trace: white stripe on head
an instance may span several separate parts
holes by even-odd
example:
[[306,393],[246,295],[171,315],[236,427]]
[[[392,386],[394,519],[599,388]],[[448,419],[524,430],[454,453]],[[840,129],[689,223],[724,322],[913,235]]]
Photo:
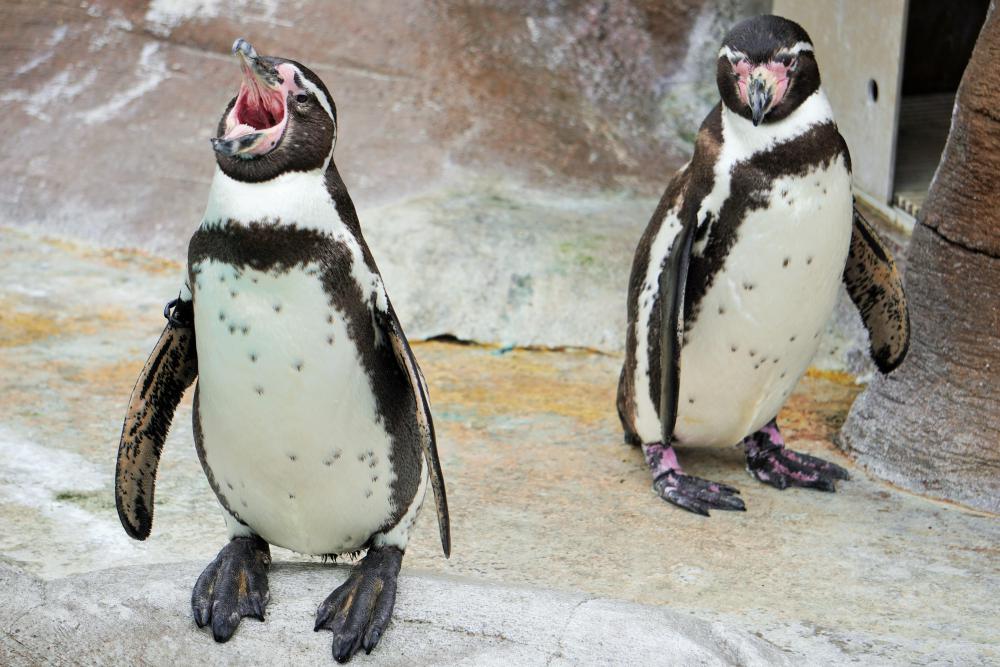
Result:
[[814,52],[814,47],[810,42],[800,41],[788,48],[783,48],[779,50],[779,53],[787,53],[791,55],[796,56],[803,52]]
[[735,62],[741,59],[748,59],[747,55],[741,51],[731,49],[728,45],[723,45],[719,52],[719,57],[726,57],[731,62]]
[[321,88],[316,85],[311,81],[300,71],[298,71],[299,77],[304,87],[313,94],[336,125],[336,119],[333,114],[331,102]]

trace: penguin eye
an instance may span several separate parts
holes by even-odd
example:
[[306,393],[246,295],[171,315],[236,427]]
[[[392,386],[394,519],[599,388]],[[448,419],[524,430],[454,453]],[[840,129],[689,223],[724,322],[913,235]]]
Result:
[[309,101],[309,95],[305,93],[298,93],[295,97],[296,102],[303,104]]

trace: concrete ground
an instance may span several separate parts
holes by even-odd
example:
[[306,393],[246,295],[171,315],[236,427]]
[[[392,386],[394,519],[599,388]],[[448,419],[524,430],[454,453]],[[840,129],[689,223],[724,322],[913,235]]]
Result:
[[[991,516],[925,500],[872,479],[830,444],[858,388],[847,375],[816,371],[802,382],[778,420],[795,447],[847,466],[854,476],[833,494],[766,488],[747,477],[737,449],[681,452],[689,472],[740,487],[749,511],[704,518],[681,512],[654,497],[639,451],[623,445],[613,404],[619,357],[580,350],[539,351],[430,342],[414,345],[429,384],[452,511],[453,551],[450,561],[442,557],[432,512],[423,513],[406,556],[396,619],[375,655],[357,662],[540,663],[545,661],[728,664],[794,663],[981,664],[1000,661],[1000,521]],[[345,570],[275,548],[274,601],[267,623],[247,622],[228,645],[217,646],[192,628],[186,591],[226,539],[221,517],[192,447],[189,398],[179,410],[160,465],[153,536],[145,543],[130,541],[119,526],[112,497],[114,462],[123,411],[135,378],[162,327],[161,304],[176,293],[181,267],[140,253],[102,249],[0,228],[0,606],[0,662],[160,662],[172,658],[208,663],[253,661],[264,655],[314,663],[328,652],[327,638],[311,633],[311,611],[343,577]]]

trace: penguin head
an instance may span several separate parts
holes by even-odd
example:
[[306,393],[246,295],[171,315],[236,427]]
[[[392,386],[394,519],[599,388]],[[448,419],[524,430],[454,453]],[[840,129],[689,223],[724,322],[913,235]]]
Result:
[[717,62],[717,82],[723,103],[733,112],[751,121],[755,125],[777,122],[787,117],[820,86],[820,77],[810,37],[802,27],[793,21],[775,15],[763,15],[744,20],[733,28],[724,39]]
[[299,63],[284,58],[259,56],[251,44],[242,38],[236,40],[232,48],[242,70],[242,81],[238,93],[229,103],[220,120],[217,135],[211,140],[219,167],[230,177],[247,182],[267,181],[287,171],[308,171],[325,167],[331,159],[337,132],[336,108],[328,89],[315,73]]

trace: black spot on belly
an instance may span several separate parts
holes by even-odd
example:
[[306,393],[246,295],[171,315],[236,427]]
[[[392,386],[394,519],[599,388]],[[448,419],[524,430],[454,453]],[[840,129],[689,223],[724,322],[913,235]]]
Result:
[[247,508],[248,506],[247,501],[243,499],[241,499],[241,503],[243,507]]
[[254,391],[259,395],[263,395],[264,391],[264,388],[260,385],[258,385],[254,387]]
[[334,318],[332,314],[327,316],[327,321],[330,325],[331,324],[334,322]]
[[373,495],[373,491],[372,489],[368,489],[365,494],[366,499],[367,498],[369,498]]
[[234,487],[232,483],[227,480],[226,482],[227,486],[230,490],[234,490]]
[[298,371],[301,372],[303,368],[303,363],[302,361],[298,361],[293,364],[293,366],[297,372]]
[[786,372],[782,372],[779,377],[782,379],[786,377]]
[[807,265],[811,265],[813,258],[812,256],[808,256],[806,262]]
[[693,404],[695,403],[695,399],[691,397],[688,398],[688,402],[689,404]]
[[294,493],[289,492],[288,494],[288,498],[290,499],[294,499],[295,497]]
[[755,357],[756,355],[756,351],[750,349],[748,353],[750,357]]
[[377,482],[379,478],[378,475],[373,475],[371,478],[371,482],[374,483],[376,483]]
[[792,335],[789,339],[790,342],[794,342],[795,341],[797,337],[796,335]]
[[790,257],[786,257],[783,259],[782,266],[784,267],[788,267],[790,262]]
[[274,312],[279,313],[280,313],[282,309],[282,305],[280,304],[274,304],[273,307]]
[[293,462],[297,461],[297,455],[293,454],[288,454],[288,456],[289,460]]
[[730,348],[733,353],[737,352],[738,348],[738,346],[736,345],[731,345]]
[[249,355],[250,360],[254,363],[257,361],[258,357],[257,353],[251,352]]
[[720,305],[718,308],[718,314],[722,315],[723,314],[725,313],[725,309],[724,307]]
[[743,286],[744,290],[749,291],[753,290],[754,289],[754,285],[752,283],[748,282],[743,282],[742,286]]
[[248,334],[250,329],[249,328],[248,326],[243,326],[241,329],[241,331],[243,335],[247,335]]
[[231,298],[235,298],[238,294],[236,291],[230,291]]
[[236,326],[235,325],[231,325],[228,327],[230,334],[235,334],[236,330]]
[[220,322],[225,320],[225,315],[223,311],[220,311],[219,314],[219,320]]
[[334,343],[334,336],[331,335],[327,337],[327,342],[329,345],[333,345]]

